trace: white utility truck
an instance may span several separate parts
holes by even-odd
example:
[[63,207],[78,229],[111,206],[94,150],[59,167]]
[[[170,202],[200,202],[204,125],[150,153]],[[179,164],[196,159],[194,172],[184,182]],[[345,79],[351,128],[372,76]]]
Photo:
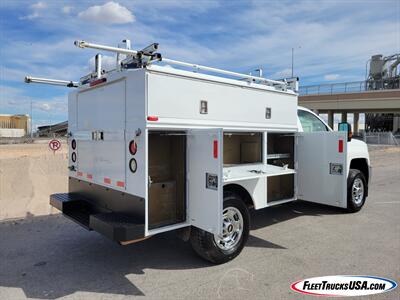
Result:
[[270,80],[263,77],[243,74],[167,59],[157,52],[158,44],[153,44],[140,51],[131,50],[129,41],[125,40],[118,48],[78,41],[74,44],[81,48],[92,48],[117,53],[116,70],[106,71],[101,68],[101,54],[96,54],[96,70],[78,82],[28,77],[24,81],[68,86],[76,89],[69,94],[68,108],[69,166],[69,193],[51,195],[50,203],[68,217],[90,230],[96,231],[123,245],[139,241],[156,234],[178,229],[184,239],[190,241],[195,251],[204,258],[214,263],[223,263],[236,257],[245,245],[250,229],[249,208],[260,209],[301,199],[342,208],[352,212],[360,210],[367,197],[370,166],[366,144],[351,139],[350,124],[340,123],[341,132],[333,132],[317,115],[305,109],[298,109],[298,79],[294,78],[280,81]]

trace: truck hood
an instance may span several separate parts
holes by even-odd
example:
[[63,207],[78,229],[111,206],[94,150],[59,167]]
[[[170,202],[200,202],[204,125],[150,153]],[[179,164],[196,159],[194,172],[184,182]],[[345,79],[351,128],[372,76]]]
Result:
[[365,158],[369,160],[369,156],[367,144],[364,142],[356,139],[352,139],[349,143],[348,141],[348,151],[347,151],[349,159],[350,158]]

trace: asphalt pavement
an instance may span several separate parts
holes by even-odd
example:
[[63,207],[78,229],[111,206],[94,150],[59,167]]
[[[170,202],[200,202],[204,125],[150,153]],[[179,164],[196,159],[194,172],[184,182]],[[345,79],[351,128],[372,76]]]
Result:
[[[399,282],[400,270],[400,151],[382,148],[371,151],[373,174],[369,197],[361,212],[354,214],[348,214],[339,209],[300,201],[252,212],[252,231],[247,245],[239,257],[227,264],[215,266],[204,261],[192,251],[190,245],[177,238],[174,233],[161,234],[137,244],[120,246],[93,232],[89,232],[60,215],[47,216],[0,223],[0,299],[52,299],[61,297],[65,299],[129,299],[136,296],[140,299],[313,299],[290,290],[291,283],[304,278],[328,275],[371,275],[385,277]],[[393,291],[369,297],[369,299],[400,299],[400,288]]]

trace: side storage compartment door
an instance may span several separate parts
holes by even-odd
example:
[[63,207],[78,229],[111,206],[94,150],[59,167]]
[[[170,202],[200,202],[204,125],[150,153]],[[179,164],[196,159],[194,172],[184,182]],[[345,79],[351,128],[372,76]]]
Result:
[[347,167],[346,163],[347,151],[347,137],[346,133],[340,132],[314,132],[310,133],[298,133],[296,148],[297,173],[298,198],[307,201],[345,208],[347,207]]
[[223,155],[223,133],[222,129],[198,129],[189,131],[187,139],[187,158],[188,206],[188,212],[190,224],[211,233],[222,233],[223,188],[222,179]]

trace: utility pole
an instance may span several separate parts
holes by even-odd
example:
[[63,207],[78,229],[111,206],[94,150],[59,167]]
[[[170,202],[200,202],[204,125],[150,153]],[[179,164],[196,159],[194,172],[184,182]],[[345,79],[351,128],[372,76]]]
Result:
[[30,138],[33,138],[33,103],[31,98],[30,101]]
[[291,59],[292,57],[291,64],[291,76],[293,79],[293,75],[294,71],[293,73],[294,65],[294,49],[292,46],[292,54]]
[[[293,47],[290,49],[292,50],[291,55],[291,76],[293,79],[294,75],[294,50],[295,48]],[[296,49],[300,49],[301,47],[302,46],[297,46],[299,47],[296,47]]]

